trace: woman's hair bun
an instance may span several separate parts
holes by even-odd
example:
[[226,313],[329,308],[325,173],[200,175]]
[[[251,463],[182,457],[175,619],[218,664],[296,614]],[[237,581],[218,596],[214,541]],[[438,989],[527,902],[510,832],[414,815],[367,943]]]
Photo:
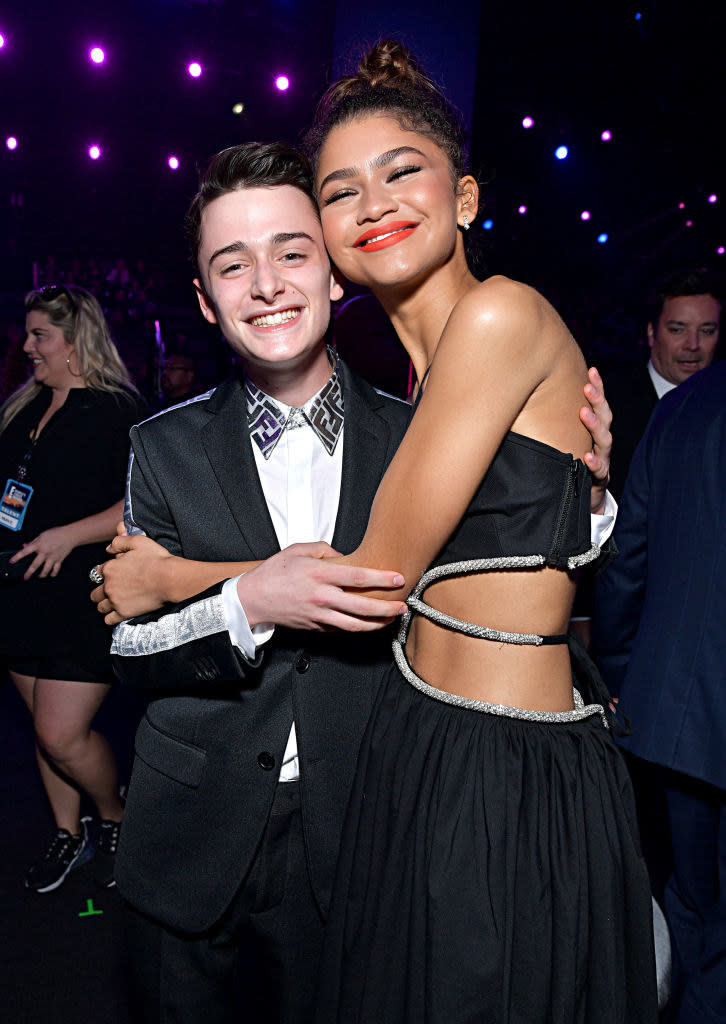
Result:
[[379,41],[362,59],[359,64],[356,77],[364,82],[371,88],[382,87],[405,88],[407,86],[416,88],[425,85],[430,87],[431,83],[421,71],[415,58],[400,42],[390,39]]
[[424,92],[440,94],[431,80],[424,74],[414,56],[398,40],[386,39],[378,42],[362,57],[355,74],[341,77],[329,90],[323,99],[328,110],[343,100],[360,95],[374,89],[392,89],[402,93],[412,94]]

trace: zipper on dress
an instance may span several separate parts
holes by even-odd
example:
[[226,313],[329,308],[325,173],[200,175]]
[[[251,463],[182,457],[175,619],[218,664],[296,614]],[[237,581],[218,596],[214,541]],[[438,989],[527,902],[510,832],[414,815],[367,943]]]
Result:
[[558,558],[561,548],[568,516],[573,498],[578,494],[578,462],[573,458],[569,467],[556,528],[548,561],[552,562]]

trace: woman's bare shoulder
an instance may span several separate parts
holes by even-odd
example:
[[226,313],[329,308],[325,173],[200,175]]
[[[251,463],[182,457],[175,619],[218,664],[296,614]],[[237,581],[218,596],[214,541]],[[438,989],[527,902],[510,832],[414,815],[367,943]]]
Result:
[[496,275],[476,284],[460,298],[452,312],[452,316],[469,318],[472,323],[492,328],[499,326],[510,329],[516,326],[534,326],[544,321],[553,310],[544,297],[533,288],[523,283],[501,275]]

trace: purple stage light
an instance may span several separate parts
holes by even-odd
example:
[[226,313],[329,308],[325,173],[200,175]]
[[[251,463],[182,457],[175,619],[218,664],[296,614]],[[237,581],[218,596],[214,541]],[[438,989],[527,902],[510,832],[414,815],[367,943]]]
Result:
[[94,144],[89,147],[88,152],[88,156],[94,161],[99,159],[102,151],[100,146]]
[[685,203],[683,202],[679,202],[678,207],[681,210],[685,209]]
[[174,155],[170,155],[167,162],[170,169],[176,170],[180,167],[180,162],[178,158]]
[[527,205],[523,204],[518,207],[518,214],[523,215],[527,213]]
[[583,221],[588,221],[591,219],[591,215],[590,211],[587,210],[583,210],[580,215],[580,219]]
[[100,64],[104,62],[105,58],[105,52],[101,47],[95,46],[90,50],[89,55],[91,61],[96,64]]
[[685,226],[689,228],[693,226],[693,221],[690,219],[685,222]]
[[713,204],[717,202],[718,198],[717,194],[713,193],[708,196],[708,203]]
[[726,248],[722,245],[716,249],[717,254],[722,255],[726,252]]
[[0,35],[0,48],[4,47],[5,41],[4,37],[1,33]]
[[612,132],[609,130],[603,130],[600,137],[602,142],[608,142],[612,140]]
[[531,129],[534,125],[534,119],[530,116],[525,116],[522,120],[521,124],[524,129]]
[[16,137],[12,136],[8,136],[5,142],[7,149],[12,151],[18,148],[18,141]]
[[280,91],[285,91],[289,88],[290,82],[288,76],[284,75],[278,75],[275,80],[275,84],[276,88]]
[[194,78],[199,78],[202,73],[202,66],[198,61],[194,61],[189,64],[187,69],[190,76]]

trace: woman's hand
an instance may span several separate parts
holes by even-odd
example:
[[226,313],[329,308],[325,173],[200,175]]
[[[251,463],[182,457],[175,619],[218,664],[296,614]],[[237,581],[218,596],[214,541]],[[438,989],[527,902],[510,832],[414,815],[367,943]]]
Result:
[[145,535],[117,535],[106,550],[115,556],[100,567],[104,577],[104,583],[92,591],[90,595],[108,625],[116,625],[123,620],[158,609],[167,601],[164,585],[164,573],[176,558],[163,547]]
[[612,436],[610,429],[612,422],[612,413],[605,397],[602,379],[596,368],[592,367],[588,372],[589,381],[584,388],[584,394],[590,405],[580,408],[580,419],[591,434],[593,441],[593,449],[584,455],[584,460],[594,478],[591,493],[591,513],[599,513],[603,510],[609,479],[609,469],[612,446]]
[[14,563],[32,554],[36,555],[24,573],[23,579],[27,581],[35,574],[40,578],[53,577],[57,576],[65,559],[75,546],[72,529],[68,526],[60,526],[43,531],[33,540],[24,544],[20,550],[10,561]]

